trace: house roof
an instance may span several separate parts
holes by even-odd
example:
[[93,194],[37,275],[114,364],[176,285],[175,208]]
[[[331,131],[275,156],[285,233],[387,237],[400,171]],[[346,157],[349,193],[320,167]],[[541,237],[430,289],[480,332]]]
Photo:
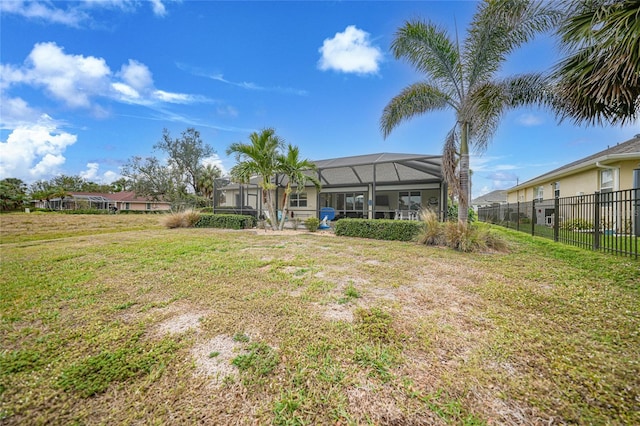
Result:
[[615,145],[604,150],[565,165],[539,176],[522,183],[509,189],[511,191],[525,188],[537,183],[546,181],[553,178],[559,178],[586,169],[592,168],[599,164],[606,165],[617,161],[640,159],[640,133],[629,140]]
[[493,191],[478,197],[472,200],[472,205],[490,205],[496,203],[507,203],[507,190],[495,190]]
[[136,196],[135,192],[131,191],[125,191],[113,193],[104,193],[82,192],[77,192],[69,192],[74,198],[83,199],[87,199],[93,201],[123,202],[149,202],[152,200],[149,198]]
[[372,182],[381,183],[395,183],[415,181],[442,181],[442,157],[433,155],[406,154],[394,153],[378,153],[373,154],[329,159],[325,160],[313,161],[319,170],[322,185],[341,185],[360,184]]
[[[323,186],[339,186],[360,185],[375,182],[379,184],[392,184],[412,182],[442,182],[442,156],[431,155],[389,153],[372,154],[311,161],[316,165],[318,172],[311,171],[307,172],[317,177],[319,172],[321,182]],[[287,180],[285,176],[279,176],[278,185],[286,185]],[[231,183],[226,188],[234,188],[238,185]],[[258,179],[251,179],[252,184],[256,184]]]

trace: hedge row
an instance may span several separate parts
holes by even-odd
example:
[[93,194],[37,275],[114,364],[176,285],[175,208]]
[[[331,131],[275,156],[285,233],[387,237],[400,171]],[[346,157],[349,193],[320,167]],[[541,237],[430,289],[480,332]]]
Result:
[[341,219],[336,222],[335,231],[335,235],[342,236],[358,237],[385,240],[410,241],[416,240],[419,235],[424,229],[424,223],[420,221],[388,220],[377,219],[373,220],[369,219]]
[[213,228],[236,229],[244,229],[256,227],[256,220],[254,217],[246,215],[220,214],[201,214],[197,222],[195,223],[194,227],[199,228]]

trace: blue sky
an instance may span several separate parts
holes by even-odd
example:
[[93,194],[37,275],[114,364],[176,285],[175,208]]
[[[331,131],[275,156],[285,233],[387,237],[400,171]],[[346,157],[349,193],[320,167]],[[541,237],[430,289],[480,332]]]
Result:
[[[228,171],[235,162],[224,153],[232,142],[247,141],[250,133],[270,126],[289,143],[300,146],[302,156],[314,160],[382,152],[440,154],[444,137],[455,121],[451,112],[438,112],[416,118],[399,126],[385,141],[378,127],[384,105],[406,86],[422,78],[407,63],[395,60],[388,52],[394,33],[407,19],[420,18],[436,22],[462,38],[478,3],[471,1],[320,1],[316,2],[272,1],[142,1],[120,0],[54,2],[0,0],[0,178],[17,177],[29,183],[61,174],[78,175],[103,184],[118,179],[121,166],[132,156],[160,155],[152,150],[166,127],[174,137],[189,127],[195,127],[218,154],[210,160]],[[640,132],[639,123],[622,127],[577,127],[569,122],[559,124],[551,112],[535,108],[524,108],[508,112],[487,151],[472,156],[473,196],[515,185],[545,172],[628,139]],[[546,70],[559,59],[556,43],[550,36],[542,36],[513,54],[500,72],[507,74]]]

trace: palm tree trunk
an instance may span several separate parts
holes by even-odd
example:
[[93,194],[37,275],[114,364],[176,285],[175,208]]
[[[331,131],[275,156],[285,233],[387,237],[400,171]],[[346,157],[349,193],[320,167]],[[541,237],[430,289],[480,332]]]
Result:
[[459,203],[458,208],[458,221],[462,223],[466,224],[468,220],[469,196],[469,151],[468,140],[469,122],[463,122],[461,130],[460,147],[460,163],[459,167],[460,179]]
[[273,190],[267,188],[267,208],[269,213],[270,219],[271,229],[275,231],[278,230],[278,223],[277,212],[275,207]]
[[291,191],[291,188],[286,188],[284,192],[283,204],[282,209],[282,217],[279,224],[279,229],[283,231],[284,227],[285,221],[287,217],[289,209],[288,210],[289,195]]

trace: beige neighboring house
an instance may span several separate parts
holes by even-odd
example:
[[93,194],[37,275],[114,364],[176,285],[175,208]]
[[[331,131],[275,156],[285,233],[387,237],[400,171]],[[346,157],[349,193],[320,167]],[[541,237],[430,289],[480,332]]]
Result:
[[137,196],[134,191],[121,191],[123,192],[109,193],[71,192],[63,198],[55,198],[48,201],[37,200],[34,207],[49,208],[56,210],[66,210],[89,209],[123,211],[145,211],[149,212],[158,211],[169,211],[171,208],[171,204],[165,201],[159,200],[154,200],[150,198]]
[[602,193],[624,190],[634,189],[634,169],[640,169],[640,133],[633,138],[594,154],[563,166],[518,185],[507,190],[507,201],[511,203],[549,200],[558,197],[565,197],[592,194],[598,191]]
[[471,207],[477,212],[479,207],[489,207],[497,205],[506,204],[507,202],[507,190],[495,190],[488,193],[478,197],[472,200]]

